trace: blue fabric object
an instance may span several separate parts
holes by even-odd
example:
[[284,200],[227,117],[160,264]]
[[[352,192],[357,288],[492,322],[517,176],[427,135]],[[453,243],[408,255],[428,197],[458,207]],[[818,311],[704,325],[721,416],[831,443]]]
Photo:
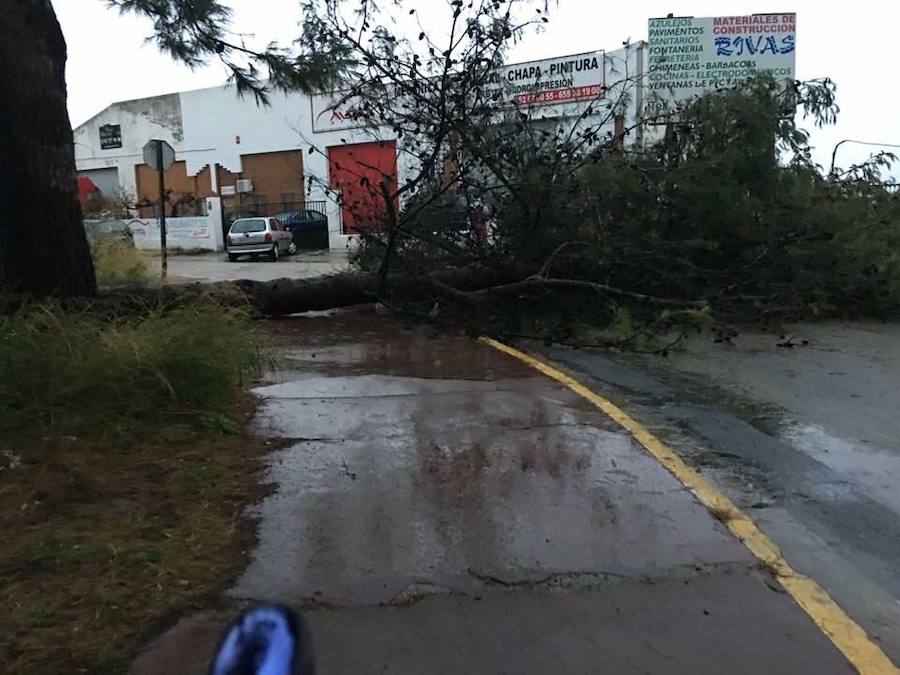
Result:
[[298,632],[300,625],[295,614],[289,608],[279,605],[261,605],[245,611],[230,626],[223,638],[210,668],[210,675],[293,675],[300,672],[294,668],[298,660],[298,648],[302,641]]

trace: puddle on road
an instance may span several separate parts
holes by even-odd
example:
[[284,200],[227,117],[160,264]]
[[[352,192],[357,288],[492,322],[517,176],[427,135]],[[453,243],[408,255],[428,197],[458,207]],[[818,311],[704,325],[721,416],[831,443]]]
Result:
[[488,391],[497,390],[499,385],[493,381],[461,380],[446,380],[434,378],[402,378],[379,375],[362,375],[350,377],[333,377],[314,375],[295,374],[290,380],[253,390],[259,396],[285,399],[296,398],[338,398],[347,397],[427,395],[472,391]]
[[846,475],[854,482],[866,488],[869,492],[869,496],[900,513],[900,491],[896,488],[900,480],[900,457],[894,452],[860,441],[853,442],[837,437],[820,425],[788,423],[780,434],[786,441],[841,475]]
[[281,350],[283,372],[275,374],[280,379],[292,379],[296,374],[315,372],[336,375],[389,375],[425,378],[451,378],[455,380],[489,380],[507,377],[529,376],[531,372],[528,367],[491,349],[473,349],[473,339],[465,336],[437,336],[431,327],[410,325],[400,320],[378,316],[372,312],[354,311],[327,316],[300,316],[269,322],[269,329]]

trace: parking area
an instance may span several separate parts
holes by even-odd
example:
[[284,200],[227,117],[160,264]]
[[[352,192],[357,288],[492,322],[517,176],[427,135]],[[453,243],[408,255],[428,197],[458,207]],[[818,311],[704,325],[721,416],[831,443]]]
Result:
[[[281,278],[312,278],[344,271],[349,267],[347,251],[323,250],[321,251],[304,251],[292,256],[282,258],[276,263],[262,259],[256,260],[245,257],[230,263],[224,253],[211,253],[195,255],[180,255],[170,256],[168,260],[168,283],[211,282],[244,279],[259,281],[266,281]],[[160,257],[154,257],[151,264],[155,266],[158,274],[160,263]]]

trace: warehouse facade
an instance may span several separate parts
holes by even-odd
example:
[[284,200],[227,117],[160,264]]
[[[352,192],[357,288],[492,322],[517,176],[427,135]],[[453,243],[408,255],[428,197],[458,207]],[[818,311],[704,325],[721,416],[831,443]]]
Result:
[[[358,228],[353,211],[340,205],[353,201],[360,174],[376,168],[381,175],[402,181],[413,165],[390,129],[363,124],[352,112],[352,103],[339,93],[329,95],[273,94],[268,107],[258,106],[252,97],[241,99],[232,87],[215,87],[115,103],[74,130],[77,174],[89,179],[107,197],[120,192],[136,202],[140,217],[156,217],[157,175],[143,162],[142,149],[147,140],[160,139],[171,143],[178,161],[164,175],[169,194],[167,215],[199,216],[211,209],[222,209],[221,223],[240,215],[271,215],[308,208],[324,213],[327,219],[327,241],[331,248],[345,248]],[[645,46],[644,42],[611,52],[600,51],[506,66],[497,73],[513,104],[528,107],[532,115],[555,120],[578,119],[606,86],[604,99],[620,101],[622,114],[608,121],[605,132],[613,135],[633,126],[640,110]],[[605,106],[597,106],[599,115],[608,116]],[[631,141],[640,141],[639,129]]]

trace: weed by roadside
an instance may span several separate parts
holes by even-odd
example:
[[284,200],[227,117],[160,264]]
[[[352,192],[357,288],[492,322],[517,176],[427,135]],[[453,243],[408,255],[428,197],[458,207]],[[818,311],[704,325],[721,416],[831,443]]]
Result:
[[203,605],[240,570],[250,534],[240,514],[260,493],[259,478],[266,442],[242,433],[255,408],[255,399],[240,387],[264,366],[253,325],[240,310],[202,301],[175,309],[161,308],[111,319],[86,310],[65,311],[55,304],[32,304],[0,319],[0,528],[5,540],[0,552],[0,672],[43,673],[122,673],[136,650],[169,619],[193,607]]
[[0,319],[0,441],[27,443],[46,438],[72,437],[93,440],[157,436],[179,441],[200,424],[210,424],[228,408],[236,384],[260,368],[262,362],[250,321],[239,311],[211,303],[202,303],[166,311],[160,308],[142,316],[108,320],[94,316],[89,311],[67,312],[52,304],[32,305]]
[[92,257],[98,284],[102,286],[129,285],[133,284],[144,285],[151,281],[147,258],[144,253],[134,247],[133,243],[127,239],[116,236],[97,236],[90,239]]

